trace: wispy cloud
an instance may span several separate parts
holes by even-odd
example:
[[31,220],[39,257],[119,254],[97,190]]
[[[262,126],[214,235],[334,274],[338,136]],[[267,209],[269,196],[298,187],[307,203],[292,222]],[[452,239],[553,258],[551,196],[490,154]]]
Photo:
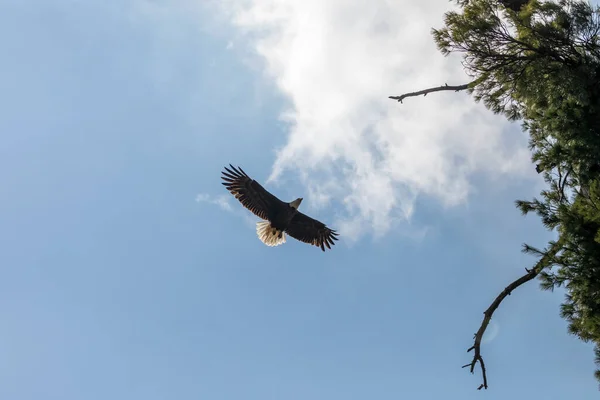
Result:
[[366,233],[383,234],[396,222],[406,221],[414,213],[417,196],[431,196],[447,207],[467,202],[473,173],[483,173],[490,178],[523,177],[532,173],[524,135],[516,128],[510,129],[503,118],[492,114],[464,93],[444,92],[422,98],[411,98],[401,105],[390,100],[386,96],[438,85],[464,83],[468,79],[456,58],[444,58],[437,50],[430,34],[431,27],[441,27],[444,12],[452,5],[446,0],[404,2],[383,0],[229,0],[222,3],[233,25],[244,34],[242,44],[251,47],[264,62],[266,74],[289,99],[289,107],[281,117],[290,124],[287,142],[278,152],[269,181],[276,181],[281,174],[289,170],[295,171],[308,189],[310,202],[323,206],[331,202],[339,203],[343,211],[338,222],[343,233],[355,239]]
[[201,193],[196,196],[196,202],[208,204],[216,206],[222,210],[237,215],[243,219],[247,226],[254,227],[259,220],[259,218],[254,216],[250,211],[245,208],[240,204],[232,204],[237,202],[232,196],[225,194],[226,195],[213,196],[203,193]]
[[233,208],[229,201],[229,197],[225,195],[215,196],[209,196],[211,195],[201,193],[196,196],[196,202],[203,203],[207,203],[212,204],[217,206],[223,210],[229,212],[233,212]]

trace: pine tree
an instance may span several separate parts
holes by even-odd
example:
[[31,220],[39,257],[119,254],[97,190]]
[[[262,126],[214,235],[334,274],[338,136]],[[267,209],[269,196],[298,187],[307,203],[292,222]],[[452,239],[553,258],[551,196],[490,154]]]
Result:
[[569,332],[582,340],[595,342],[595,353],[598,366],[595,376],[600,382],[600,38],[600,8],[581,1],[561,0],[556,2],[532,0],[456,0],[462,10],[446,13],[444,28],[433,30],[434,39],[443,54],[462,53],[465,70],[472,79],[468,84],[433,88],[391,97],[401,102],[405,98],[442,90],[466,90],[493,112],[505,115],[510,120],[519,120],[530,137],[529,144],[538,173],[543,173],[547,188],[531,201],[516,201],[517,205],[524,214],[535,212],[547,228],[557,232],[558,240],[550,243],[547,249],[541,251],[525,244],[524,251],[539,256],[539,261],[526,274],[509,285],[488,308],[481,326],[475,337],[473,361],[465,366],[472,370],[479,362],[483,376],[481,388],[487,388],[487,379],[480,347],[482,337],[494,311],[511,291],[537,277],[543,290],[565,287],[567,294],[559,313],[569,322]]

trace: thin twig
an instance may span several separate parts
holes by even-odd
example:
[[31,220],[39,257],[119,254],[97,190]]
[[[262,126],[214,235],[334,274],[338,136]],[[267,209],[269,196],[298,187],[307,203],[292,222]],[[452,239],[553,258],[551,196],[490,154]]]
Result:
[[[559,201],[561,202],[567,198],[564,191],[565,186],[570,173],[570,170],[567,170],[567,171],[562,179],[562,183],[560,177],[558,182],[560,186],[559,197],[560,195]],[[560,167],[559,170],[560,172]]]
[[562,247],[562,241],[555,242],[550,249],[545,253],[532,269],[526,269],[527,273],[507,286],[496,298],[484,313],[484,318],[478,331],[474,336],[474,345],[469,348],[466,352],[474,351],[473,361],[461,367],[463,368],[470,367],[470,372],[474,373],[475,366],[479,362],[481,369],[483,382],[478,388],[478,390],[487,389],[488,385],[485,365],[481,353],[481,343],[484,334],[494,313],[504,299],[514,290],[525,283],[532,280],[540,274],[544,268],[548,266]]
[[454,91],[456,92],[468,89],[471,82],[466,84],[454,86],[450,86],[447,84],[438,87],[430,88],[414,92],[403,94],[399,96],[388,96],[388,98],[395,100],[401,103],[405,98],[410,97],[414,97],[422,95],[425,96],[429,93],[441,91]]

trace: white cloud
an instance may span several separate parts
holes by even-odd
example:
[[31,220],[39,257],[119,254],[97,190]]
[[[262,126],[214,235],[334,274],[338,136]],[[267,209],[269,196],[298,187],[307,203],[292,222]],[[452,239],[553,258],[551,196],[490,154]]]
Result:
[[260,219],[256,217],[239,203],[232,206],[231,202],[238,202],[231,195],[227,194],[217,196],[213,196],[203,193],[201,193],[196,196],[196,202],[213,205],[218,207],[222,210],[237,215],[242,218],[247,226],[254,229],[256,224]]
[[246,42],[264,62],[265,73],[291,101],[282,118],[290,124],[288,142],[278,152],[269,181],[274,181],[287,170],[296,171],[307,187],[309,204],[323,206],[332,201],[343,206],[336,222],[344,236],[356,239],[366,233],[382,235],[396,223],[408,220],[414,212],[418,196],[431,196],[447,207],[466,202],[471,189],[470,178],[474,172],[483,173],[490,179],[524,177],[533,174],[523,134],[517,129],[509,129],[503,117],[495,116],[464,93],[444,92],[408,99],[401,105],[386,97],[446,83],[457,84],[468,81],[456,57],[444,58],[436,48],[430,33],[431,27],[441,27],[444,12],[452,5],[446,0],[415,1],[365,0],[227,0],[222,3],[233,25],[246,35]]
[[229,197],[225,195],[215,196],[211,196],[207,194],[201,194],[196,195],[196,202],[203,203],[207,203],[215,205],[225,211],[233,212],[233,208],[229,202]]

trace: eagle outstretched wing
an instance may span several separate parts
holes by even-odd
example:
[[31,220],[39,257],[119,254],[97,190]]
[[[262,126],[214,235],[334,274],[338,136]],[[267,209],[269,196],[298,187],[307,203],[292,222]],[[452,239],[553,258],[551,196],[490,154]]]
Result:
[[300,241],[320,247],[324,252],[325,250],[324,245],[329,249],[331,249],[330,245],[335,245],[334,241],[338,240],[336,231],[329,228],[323,223],[308,216],[298,211],[292,219],[285,231],[292,237]]
[[230,164],[231,169],[225,167],[226,172],[222,171],[222,183],[231,194],[235,196],[244,207],[248,209],[261,219],[269,220],[269,211],[276,207],[281,207],[284,203],[275,196],[270,193],[256,181],[251,178],[239,167],[235,168]]

